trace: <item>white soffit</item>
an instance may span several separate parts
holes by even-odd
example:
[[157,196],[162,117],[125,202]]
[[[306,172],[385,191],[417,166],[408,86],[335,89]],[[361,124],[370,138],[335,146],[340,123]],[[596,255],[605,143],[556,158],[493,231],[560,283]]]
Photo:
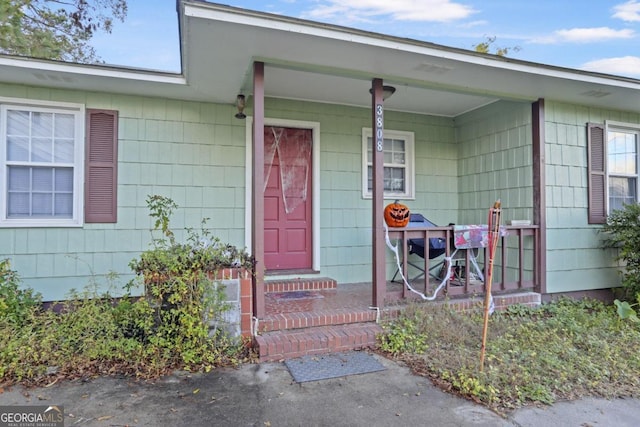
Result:
[[[232,102],[237,92],[251,93],[251,65],[254,60],[265,61],[265,94],[269,96],[364,106],[369,106],[368,88],[373,77],[381,77],[388,84],[401,88],[385,105],[390,109],[448,116],[454,116],[499,99],[520,100],[530,102],[540,98],[619,109],[640,110],[640,84],[638,80],[621,78],[514,60],[400,38],[208,3],[185,1],[183,5],[183,50],[185,74],[189,83],[209,93],[213,100]],[[589,93],[603,94],[596,97]]]
[[0,82],[28,85],[102,92],[132,94],[152,94],[157,93],[167,97],[172,96],[181,97],[186,85],[186,80],[182,75],[151,70],[144,70],[104,65],[87,65],[9,56],[0,56]]

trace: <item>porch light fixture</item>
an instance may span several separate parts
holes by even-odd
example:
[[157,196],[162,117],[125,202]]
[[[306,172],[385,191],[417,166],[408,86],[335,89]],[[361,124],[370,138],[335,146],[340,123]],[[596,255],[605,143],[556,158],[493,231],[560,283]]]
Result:
[[[395,93],[396,89],[395,87],[387,85],[384,85],[383,88],[383,101],[387,99]],[[372,88],[369,90],[370,94],[373,94],[373,88]]]
[[243,111],[244,111],[245,105],[245,96],[242,94],[238,94],[236,100],[236,106],[238,110],[238,113],[234,116],[238,119],[244,119],[247,117],[246,116]]

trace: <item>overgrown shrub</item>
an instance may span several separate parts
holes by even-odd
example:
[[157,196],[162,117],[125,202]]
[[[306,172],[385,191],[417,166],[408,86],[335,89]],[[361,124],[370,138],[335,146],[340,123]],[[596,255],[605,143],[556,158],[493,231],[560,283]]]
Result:
[[26,289],[20,288],[20,279],[18,273],[11,268],[9,259],[0,260],[0,322],[8,322],[17,327],[22,326],[32,313],[39,308],[41,301],[41,295],[30,289]]
[[[152,195],[148,200],[152,214],[156,219],[155,230],[162,231],[162,237],[153,240],[151,248],[131,263],[131,267],[146,280],[146,294],[141,297],[114,298],[108,293],[97,293],[101,286],[93,279],[82,292],[72,292],[66,301],[51,304],[56,310],[41,310],[40,296],[22,285],[16,272],[11,270],[7,260],[0,262],[0,385],[21,382],[27,384],[49,384],[61,378],[91,377],[97,375],[128,375],[141,378],[154,378],[176,368],[207,371],[217,366],[237,364],[249,354],[244,342],[227,334],[223,329],[209,327],[210,322],[223,316],[229,305],[225,300],[223,287],[206,278],[209,273],[214,277],[220,267],[253,267],[252,259],[245,252],[219,242],[204,230],[200,234],[188,229],[186,243],[177,242],[169,225],[171,212],[177,207],[172,200]],[[125,286],[128,290],[139,285],[135,280]]]
[[[226,267],[244,268],[252,272],[254,265],[254,259],[247,252],[232,245],[223,243],[206,228],[208,218],[202,219],[199,231],[192,228],[186,228],[186,236],[184,244],[178,241],[171,226],[171,218],[178,205],[170,198],[158,195],[150,195],[146,199],[150,217],[155,219],[152,235],[151,248],[143,252],[140,257],[131,261],[130,266],[137,274],[144,276],[152,282],[161,282],[167,275],[186,274],[190,272],[214,273]],[[159,232],[160,236],[155,235]]]
[[637,296],[640,292],[640,204],[628,204],[622,209],[613,211],[608,217],[606,223],[601,230],[604,235],[603,244],[604,248],[616,248],[618,252],[615,260],[622,262],[623,267],[620,271],[622,276],[621,284],[625,292],[624,298],[630,301],[635,301]]
[[81,293],[71,293],[68,300],[56,304],[55,309],[30,311],[22,325],[3,325],[0,331],[0,382],[21,382],[32,383],[50,377],[76,377],[90,376],[101,373],[112,373],[133,372],[147,365],[143,358],[144,351],[143,342],[127,336],[114,315],[121,303],[103,294],[99,295],[88,288]]
[[142,253],[139,258],[132,260],[130,265],[143,281],[146,295],[138,304],[144,304],[147,311],[153,314],[152,331],[140,331],[170,364],[198,365],[211,366],[213,349],[220,340],[228,340],[223,331],[217,329],[211,335],[208,323],[219,318],[231,307],[225,302],[222,285],[214,283],[218,270],[226,267],[253,269],[253,257],[231,245],[223,244],[206,230],[206,219],[201,220],[201,230],[187,229],[185,243],[178,241],[171,227],[171,216],[178,207],[172,199],[162,196],[154,195],[147,198],[150,216],[155,219],[153,232],[160,232],[161,236],[152,238],[151,248]]

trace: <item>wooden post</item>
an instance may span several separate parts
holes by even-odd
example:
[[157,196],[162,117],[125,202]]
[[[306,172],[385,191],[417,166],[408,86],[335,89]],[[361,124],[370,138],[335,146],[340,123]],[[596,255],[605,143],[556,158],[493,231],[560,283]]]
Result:
[[544,99],[540,99],[532,104],[532,122],[533,178],[533,216],[534,224],[538,225],[539,227],[535,241],[534,252],[535,259],[534,266],[534,291],[543,294],[547,294],[546,273],[546,196],[546,177],[545,170],[546,166],[545,153],[545,104]]
[[253,158],[252,201],[252,254],[256,261],[253,291],[254,303],[254,315],[259,318],[263,317],[265,313],[264,286],[264,274],[265,270],[264,259],[264,113],[264,62],[255,62],[253,66],[253,135],[252,142]]
[[384,235],[383,215],[384,205],[384,136],[383,132],[384,124],[383,89],[382,79],[377,78],[372,80],[372,144],[373,160],[372,217],[373,274],[372,306],[382,309],[386,292],[386,257]]

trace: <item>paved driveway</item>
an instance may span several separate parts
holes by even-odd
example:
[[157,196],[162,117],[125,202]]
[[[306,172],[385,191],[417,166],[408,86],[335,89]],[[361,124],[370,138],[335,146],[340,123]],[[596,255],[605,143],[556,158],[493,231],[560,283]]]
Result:
[[66,426],[346,426],[544,426],[553,425],[582,426],[634,426],[640,418],[640,404],[635,400],[586,400],[575,403],[563,403],[541,409],[527,408],[515,412],[505,419],[481,406],[445,393],[434,387],[428,379],[415,376],[405,367],[376,355],[386,369],[378,372],[299,384],[294,382],[285,365],[280,363],[245,365],[238,369],[221,369],[208,374],[191,374],[179,372],[153,383],[137,382],[130,379],[100,378],[86,382],[76,381],[57,384],[50,387],[25,390],[18,386],[0,393],[0,405],[64,405]]

